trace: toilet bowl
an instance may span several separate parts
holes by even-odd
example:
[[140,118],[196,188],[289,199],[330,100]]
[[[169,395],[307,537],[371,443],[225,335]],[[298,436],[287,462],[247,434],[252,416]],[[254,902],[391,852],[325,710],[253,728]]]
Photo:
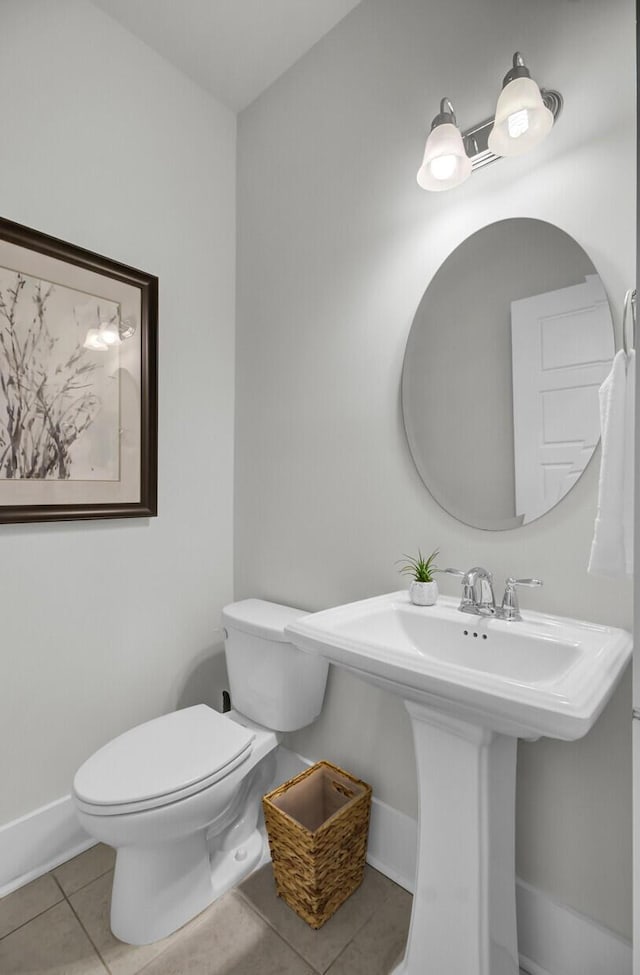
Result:
[[263,836],[259,829],[260,799],[274,781],[278,732],[312,723],[322,707],[328,664],[295,649],[284,637],[284,627],[303,612],[258,600],[245,600],[224,609],[225,643],[232,699],[243,701],[245,714],[235,710],[222,715],[203,704],[167,714],[131,729],[105,745],[84,763],[74,777],[73,798],[80,823],[92,837],[117,849],[110,916],[112,932],[122,941],[139,945],[159,940],[175,931],[252,871],[265,855]]

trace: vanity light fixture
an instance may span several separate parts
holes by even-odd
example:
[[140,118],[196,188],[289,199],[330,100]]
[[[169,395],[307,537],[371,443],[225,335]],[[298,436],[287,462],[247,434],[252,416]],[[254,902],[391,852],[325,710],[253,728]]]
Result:
[[471,175],[472,163],[465,149],[462,135],[457,125],[453,106],[447,98],[442,98],[439,113],[431,122],[431,130],[426,143],[423,163],[417,175],[418,184],[425,189],[435,191],[442,191],[461,184]]
[[106,351],[110,348],[133,336],[136,330],[136,326],[133,318],[114,318],[110,320],[101,322],[99,328],[88,328],[83,347],[92,351]]
[[417,175],[418,184],[425,189],[435,191],[448,189],[463,183],[473,171],[491,163],[504,156],[515,156],[527,151],[543,140],[551,129],[563,106],[563,97],[558,91],[540,88],[532,78],[521,53],[517,51],[513,57],[513,66],[504,78],[502,91],[498,99],[495,115],[461,132],[458,128],[451,103],[448,99],[442,99],[439,114],[434,118],[426,145],[423,163]]
[[539,87],[532,78],[521,54],[516,52],[513,58],[513,65],[504,78],[502,91],[497,102],[494,125],[488,139],[488,147],[497,156],[515,156],[527,151],[543,140],[549,133],[554,123],[554,114],[545,103]]

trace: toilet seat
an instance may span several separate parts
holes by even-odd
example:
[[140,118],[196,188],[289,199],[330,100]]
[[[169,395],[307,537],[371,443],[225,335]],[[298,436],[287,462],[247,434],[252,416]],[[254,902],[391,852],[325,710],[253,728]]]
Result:
[[87,813],[100,816],[116,815],[164,806],[206,789],[228,775],[250,756],[256,733],[204,705],[197,705],[152,720],[136,727],[114,739],[89,758],[76,773],[73,788],[76,804]]

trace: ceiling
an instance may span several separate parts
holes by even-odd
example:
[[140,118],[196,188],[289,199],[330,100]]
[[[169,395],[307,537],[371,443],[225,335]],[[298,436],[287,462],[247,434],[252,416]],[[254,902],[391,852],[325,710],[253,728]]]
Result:
[[361,0],[92,0],[95,4],[234,111],[243,109],[303,55]]

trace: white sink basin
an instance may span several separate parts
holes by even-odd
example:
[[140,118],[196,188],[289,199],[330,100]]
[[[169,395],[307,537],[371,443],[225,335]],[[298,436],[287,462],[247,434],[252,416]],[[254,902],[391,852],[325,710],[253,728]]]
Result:
[[515,975],[519,972],[515,904],[515,782],[517,737],[534,738],[547,736],[570,740],[587,734],[610,697],[630,657],[633,641],[624,630],[529,612],[522,621],[512,622],[460,613],[457,600],[441,597],[434,607],[412,606],[406,592],[396,592],[309,615],[286,627],[291,641],[303,650],[317,654],[402,697],[411,718],[419,789],[419,844],[411,926],[406,954],[395,975]]
[[289,627],[290,638],[302,649],[315,652],[373,682],[394,691],[406,699],[427,704],[499,732],[527,738],[547,736],[565,739],[579,738],[591,728],[614,689],[633,648],[627,631],[571,619],[528,612],[522,621],[512,622],[460,613],[458,600],[442,597],[434,607],[412,606],[406,592],[396,592],[323,611],[302,618]]

